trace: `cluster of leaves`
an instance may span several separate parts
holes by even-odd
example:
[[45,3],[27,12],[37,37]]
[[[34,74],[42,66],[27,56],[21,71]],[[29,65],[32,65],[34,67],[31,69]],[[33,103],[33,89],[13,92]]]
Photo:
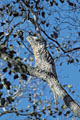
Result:
[[[1,106],[5,105],[6,102],[10,104],[13,102],[13,99],[12,96],[9,96],[5,98],[5,97],[3,97],[3,92],[0,92],[0,104],[1,104]],[[10,86],[11,86],[11,84],[10,81],[7,80],[7,78],[4,78],[3,80],[0,79],[0,90],[3,89],[4,86],[7,90],[10,90]],[[3,82],[2,82],[3,81]]]

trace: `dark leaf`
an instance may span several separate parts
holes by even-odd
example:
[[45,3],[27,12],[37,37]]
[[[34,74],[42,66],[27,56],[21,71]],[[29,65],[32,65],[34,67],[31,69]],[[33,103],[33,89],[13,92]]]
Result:
[[16,0],[16,4],[17,3],[21,0]]
[[24,112],[22,108],[20,111],[20,112]]
[[47,27],[51,24],[47,23],[46,26]]
[[25,74],[21,74],[21,76],[23,80],[27,80],[27,76]]
[[0,11],[3,11],[3,8],[0,8]]
[[74,59],[69,60],[71,59],[69,59],[67,62],[67,64],[72,63],[74,63]]
[[62,115],[62,111],[61,110],[58,114],[58,115]]
[[3,87],[3,84],[0,84],[0,89],[4,88]]
[[16,17],[19,16],[19,13],[15,11],[13,14],[15,18]]
[[1,97],[3,94],[4,93],[0,92],[0,99]]
[[9,52],[12,54],[16,54],[17,53],[13,50]]
[[40,22],[43,24],[47,23],[46,22],[45,20]]
[[55,5],[58,6],[58,4],[59,3],[55,2]]
[[7,81],[7,78],[4,78],[3,80],[4,82]]
[[7,4],[6,7],[9,7],[10,5],[11,4]]
[[70,63],[73,63],[74,61],[74,59],[72,59],[71,58]]
[[79,37],[80,36],[80,32],[78,32]]
[[15,74],[14,76],[14,80],[15,79],[19,78],[18,74]]
[[42,113],[45,114],[46,114],[45,110],[42,110]]
[[64,3],[64,0],[60,0],[61,3]]
[[5,103],[5,98],[1,98],[1,105],[4,105]]
[[4,32],[0,32],[0,36],[4,34]]
[[9,52],[10,53],[8,53],[10,58],[13,58],[14,55]]
[[56,32],[54,32],[54,37],[57,38],[58,37],[58,33]]
[[11,73],[11,69],[9,72],[9,75],[11,75],[12,71]]
[[10,23],[10,21],[8,20],[5,21],[8,23]]
[[34,112],[36,108],[36,105],[34,103],[33,106]]
[[1,26],[5,25],[4,21],[3,23],[2,21]]
[[13,67],[12,66],[12,64],[8,61],[7,63],[9,68]]
[[45,12],[42,12],[42,17],[45,17]]
[[76,62],[79,63],[79,59],[76,59]]
[[67,111],[66,114],[70,114],[70,111]]
[[8,90],[10,90],[10,85],[7,85],[6,83],[5,88]]
[[11,84],[9,81],[5,80],[4,83],[5,85],[10,86]]
[[72,94],[76,93],[74,92],[76,91],[72,91]]
[[13,101],[12,97],[10,96],[8,97],[7,98],[8,102],[11,104]]
[[18,34],[14,34],[13,37],[15,38],[17,35]]
[[51,5],[49,6],[53,6],[53,2],[48,3]]
[[3,72],[7,72],[7,67],[3,69]]

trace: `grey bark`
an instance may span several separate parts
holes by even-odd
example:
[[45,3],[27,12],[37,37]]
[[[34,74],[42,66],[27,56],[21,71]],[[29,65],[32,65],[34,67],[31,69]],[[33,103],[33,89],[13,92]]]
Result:
[[[45,75],[44,73],[43,77],[44,75],[45,79],[48,83],[54,95],[54,98],[57,104],[57,97],[60,97],[66,105],[66,106],[70,108],[76,116],[80,117],[80,107],[71,97],[64,89],[59,82],[58,79],[57,75],[54,61],[46,48],[46,41],[43,39],[39,39],[38,37],[32,36],[28,36],[27,39],[31,45],[31,46],[33,49],[34,55],[36,60],[36,64],[35,65],[39,67],[37,68],[41,68],[39,69],[46,71],[44,72],[49,74]],[[42,73],[41,72],[41,76],[42,78]],[[39,75],[38,77],[40,77]]]
[[6,56],[6,60],[12,63],[13,67],[15,67],[16,65],[17,70],[16,68],[16,72],[22,73],[26,73],[25,74],[39,78],[42,80],[46,81],[46,83],[47,81],[53,93],[54,91],[55,90],[58,96],[59,97],[61,98],[68,108],[70,108],[73,113],[78,117],[80,118],[80,105],[77,104],[75,100],[72,99],[72,98],[65,90],[61,85],[57,79],[55,78],[53,72],[51,75],[51,72],[46,72],[46,71],[41,69],[37,67],[31,67],[31,66],[27,64],[27,65],[22,63],[20,60],[16,60],[13,58],[14,59],[10,58],[9,54],[5,51],[3,49],[3,52],[0,46],[0,58],[4,59],[5,55]]

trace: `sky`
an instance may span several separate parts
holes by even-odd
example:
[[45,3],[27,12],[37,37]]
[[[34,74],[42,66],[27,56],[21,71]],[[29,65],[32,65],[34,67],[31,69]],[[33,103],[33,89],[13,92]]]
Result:
[[[59,31],[59,38],[56,40],[60,42],[58,43],[62,43],[62,40],[65,40],[66,43],[66,40],[69,40],[74,38],[75,41],[77,37],[77,31],[78,31],[80,30],[79,25],[79,21],[74,21],[74,23],[72,23],[72,19],[70,17],[74,16],[75,15],[74,19],[77,18],[79,20],[80,14],[78,14],[79,11],[72,13],[65,12],[66,9],[70,7],[66,6],[66,2],[65,4],[64,10],[62,13],[62,9],[60,9],[60,14],[58,14],[58,10],[57,10],[55,5],[54,9],[56,9],[55,14],[54,12],[54,16],[52,13],[53,13],[51,9],[50,13],[51,11],[51,16],[49,17],[46,14],[46,21],[52,23],[50,24],[57,27],[58,27]],[[56,68],[58,76],[58,80],[59,79],[61,84],[64,85],[66,84],[74,86],[73,87],[72,89],[71,87],[71,91],[75,90],[75,93],[73,94],[70,93],[71,96],[79,103],[80,103],[80,75],[79,68],[80,70],[80,65],[72,64],[67,65],[67,59],[66,57],[62,57],[62,58],[59,60],[64,62],[63,63],[61,67],[59,64],[59,62],[56,62]],[[25,51],[24,47],[20,48],[22,47],[19,48],[15,41],[11,42],[12,44],[16,45],[17,55],[20,55],[22,58],[24,54],[24,58],[28,57],[29,59],[30,55],[30,54],[27,54],[27,56],[22,52]],[[22,116],[16,117],[15,113],[14,115],[11,114],[7,115],[9,114],[2,116],[0,119],[1,120],[7,120],[11,118],[11,120],[15,120],[13,119],[19,120],[24,118],[20,117]],[[24,107],[23,108],[29,104],[29,100],[28,102],[27,99],[21,99],[20,102],[17,98],[17,104],[19,104],[15,106],[19,107],[20,104],[20,107]],[[57,20],[56,22],[53,16],[59,17],[60,17],[61,14],[62,18],[66,17],[68,14],[68,18],[63,20],[63,19],[60,20],[64,23],[62,24],[60,24]],[[50,36],[52,29],[50,26],[48,30],[45,26],[44,24],[42,27],[45,28],[46,32],[48,32]],[[67,28],[66,26],[68,25],[69,26],[68,20],[71,23],[69,24],[75,24],[76,22],[76,26],[74,26],[72,25],[71,28]],[[17,30],[20,29],[24,29],[25,25],[24,27],[22,26],[20,26],[16,28]],[[49,92],[48,94],[43,91],[43,95],[45,94],[45,97],[48,98]],[[13,22],[11,23],[14,24],[15,22],[16,20],[16,22],[23,19],[19,18],[17,19]],[[30,47],[29,43],[25,42],[28,47],[29,47],[31,51],[32,49]],[[37,86],[39,86],[39,83],[43,84],[43,82],[39,81],[38,80]],[[60,54],[55,52],[53,56],[54,58],[56,53],[57,55]],[[67,85],[65,88],[69,93]],[[62,4],[60,4],[59,8],[63,8],[62,7]],[[80,45],[80,43],[78,44],[73,45],[76,47],[76,46]],[[7,75],[8,79],[9,79],[13,78],[8,76]],[[46,89],[48,88],[50,92],[50,88],[48,87],[44,88]],[[53,51],[49,49],[50,53]],[[51,119],[53,118],[47,118],[47,120]],[[59,120],[62,119],[63,117],[62,115],[62,118],[59,118]],[[5,19],[7,17],[9,17],[5,15]],[[30,28],[33,29],[34,32],[33,26]],[[33,66],[35,62],[33,62],[32,64]],[[72,31],[72,36],[71,33],[71,29]],[[68,118],[68,120],[70,119],[71,120],[71,118]],[[26,87],[26,88],[27,89],[29,86]],[[42,98],[40,99],[44,99],[46,98]],[[21,104],[23,101],[23,105]],[[79,118],[75,119],[75,120],[79,120],[77,119]],[[26,37],[25,33],[24,36]],[[26,24],[27,23],[23,24],[26,25]],[[13,37],[9,38],[12,39],[12,38]],[[15,82],[16,83],[18,84],[19,83]],[[22,83],[25,84],[25,82]],[[67,118],[64,119],[67,120]],[[0,20],[1,22],[1,17]],[[39,93],[39,88],[38,91]],[[40,90],[41,91],[42,93],[42,90]],[[24,96],[25,97],[26,93]],[[52,93],[50,96],[51,97]],[[53,96],[52,99],[53,101]],[[77,28],[77,30],[75,29]],[[26,52],[28,53],[28,51]],[[30,88],[29,90],[31,90]],[[3,2],[2,3],[3,5]],[[48,13],[48,10],[47,11]],[[45,83],[44,84],[45,86]],[[47,18],[48,17],[48,19]]]

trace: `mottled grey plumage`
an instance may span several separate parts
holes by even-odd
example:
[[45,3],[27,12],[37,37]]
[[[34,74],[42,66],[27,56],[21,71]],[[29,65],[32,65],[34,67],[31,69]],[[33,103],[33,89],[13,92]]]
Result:
[[[31,35],[27,37],[27,39],[31,45],[32,48],[34,53],[35,59],[36,61],[35,66],[37,66],[41,69],[47,71],[45,72],[49,72],[53,73],[55,78],[57,79],[56,68],[55,67],[54,60],[46,48],[46,41],[44,40],[37,39],[39,38],[35,36],[31,36]],[[55,92],[54,95],[54,97],[57,105],[57,96]]]

